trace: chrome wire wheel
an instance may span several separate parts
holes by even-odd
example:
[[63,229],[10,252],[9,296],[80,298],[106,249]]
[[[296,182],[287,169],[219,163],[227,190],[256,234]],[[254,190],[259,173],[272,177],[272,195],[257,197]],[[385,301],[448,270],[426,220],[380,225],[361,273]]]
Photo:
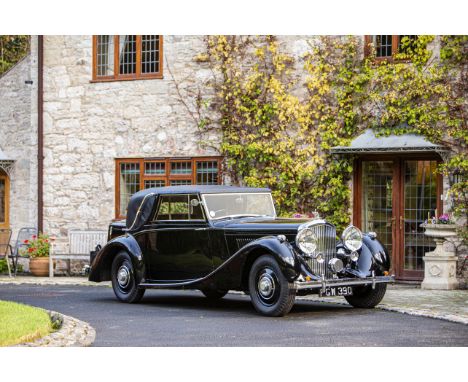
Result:
[[266,306],[271,306],[275,304],[278,300],[279,294],[279,284],[278,279],[274,271],[270,267],[265,267],[260,270],[257,274],[256,279],[256,293],[258,297],[262,304]]

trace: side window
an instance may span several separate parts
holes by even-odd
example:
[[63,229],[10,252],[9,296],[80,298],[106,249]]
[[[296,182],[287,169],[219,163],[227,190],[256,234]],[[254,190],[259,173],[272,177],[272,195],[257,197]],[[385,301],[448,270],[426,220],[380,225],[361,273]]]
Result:
[[203,220],[204,218],[202,208],[197,195],[162,195],[157,214],[153,220]]

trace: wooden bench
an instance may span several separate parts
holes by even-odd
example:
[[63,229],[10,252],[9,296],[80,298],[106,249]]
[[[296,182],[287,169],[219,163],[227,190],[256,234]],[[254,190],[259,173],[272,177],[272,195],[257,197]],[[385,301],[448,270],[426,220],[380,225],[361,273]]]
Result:
[[68,234],[69,242],[69,254],[56,254],[53,247],[51,249],[51,254],[49,258],[49,277],[54,277],[53,260],[67,260],[68,264],[68,269],[70,269],[70,260],[89,260],[89,253],[99,244],[104,246],[107,241],[107,231],[97,230],[69,230]]

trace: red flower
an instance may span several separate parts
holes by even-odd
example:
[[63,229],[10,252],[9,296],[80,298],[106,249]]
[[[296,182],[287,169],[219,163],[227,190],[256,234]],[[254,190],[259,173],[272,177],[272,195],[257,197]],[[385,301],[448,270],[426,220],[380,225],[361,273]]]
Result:
[[32,239],[36,239],[38,237],[36,235],[32,235]]
[[28,248],[28,252],[33,252],[33,248],[29,247],[31,248]]
[[45,241],[47,244],[49,242],[46,238]]
[[24,240],[25,245],[26,244],[30,242],[26,239],[27,240]]

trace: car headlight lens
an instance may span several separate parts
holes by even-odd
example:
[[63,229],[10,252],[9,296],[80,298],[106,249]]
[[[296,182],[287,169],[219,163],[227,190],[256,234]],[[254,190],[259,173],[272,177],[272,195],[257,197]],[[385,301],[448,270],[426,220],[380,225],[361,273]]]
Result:
[[304,253],[308,255],[312,255],[315,251],[317,248],[317,237],[315,233],[311,230],[307,228],[303,228],[305,229],[300,230],[297,235],[296,238],[296,243],[299,249]]
[[363,236],[361,231],[356,227],[351,225],[344,230],[342,236],[342,240],[346,248],[351,251],[358,251],[362,246],[363,240]]

